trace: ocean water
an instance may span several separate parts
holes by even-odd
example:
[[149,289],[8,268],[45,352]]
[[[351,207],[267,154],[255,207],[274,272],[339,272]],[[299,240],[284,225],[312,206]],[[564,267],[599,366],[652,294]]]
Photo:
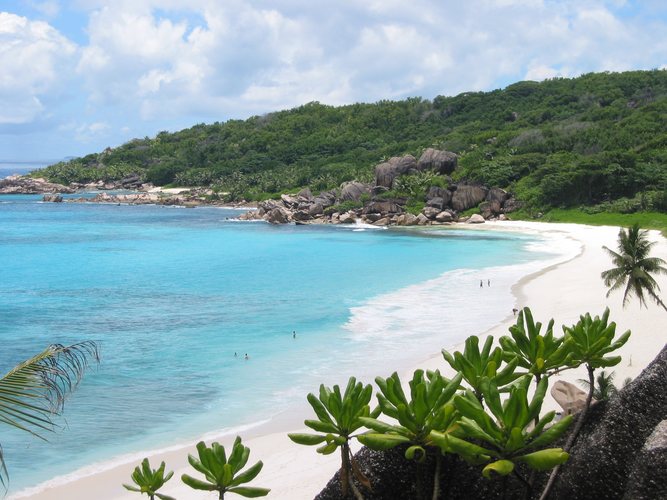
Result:
[[576,253],[574,246],[517,234],[491,231],[378,229],[361,225],[324,227],[280,226],[234,220],[239,211],[225,209],[40,203],[40,196],[0,196],[0,364],[2,373],[54,342],[99,341],[103,361],[90,371],[67,403],[60,429],[45,442],[3,427],[1,442],[11,477],[10,493],[97,463],[101,467],[115,457],[163,447],[267,419],[301,401],[322,382],[344,384],[352,374],[365,381],[407,365],[487,329],[509,315],[516,302],[509,289],[521,276]]

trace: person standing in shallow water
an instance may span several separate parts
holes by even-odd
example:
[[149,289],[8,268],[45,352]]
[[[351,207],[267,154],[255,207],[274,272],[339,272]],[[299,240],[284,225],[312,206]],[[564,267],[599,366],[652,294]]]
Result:
[[296,333],[297,332],[293,331],[293,339],[297,338],[296,337]]

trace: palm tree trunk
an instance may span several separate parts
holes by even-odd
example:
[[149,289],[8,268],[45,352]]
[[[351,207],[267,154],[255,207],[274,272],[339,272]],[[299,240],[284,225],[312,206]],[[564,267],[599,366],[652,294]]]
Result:
[[[577,420],[576,424],[567,441],[564,447],[564,451],[569,452],[575,442],[582,427],[590,407],[593,395],[595,382],[594,375],[594,370],[590,365],[586,365],[587,367],[589,378],[589,392],[587,396],[586,403]],[[552,470],[548,481],[541,495],[539,500],[546,500],[554,484],[560,470],[560,464]]]

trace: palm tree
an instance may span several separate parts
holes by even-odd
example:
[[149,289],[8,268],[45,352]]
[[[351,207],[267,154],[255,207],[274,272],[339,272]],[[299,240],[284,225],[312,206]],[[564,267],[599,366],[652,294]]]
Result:
[[[54,416],[62,413],[66,396],[76,388],[91,360],[99,361],[98,347],[96,343],[88,341],[67,346],[56,344],[50,346],[42,352],[18,365],[0,379],[0,422],[29,433],[38,438],[46,440],[41,433],[55,430]],[[3,455],[0,448],[0,482],[6,489],[9,478]]]
[[[595,386],[593,390],[593,399],[600,401],[605,401],[610,399],[614,395],[618,393],[618,389],[613,382],[615,375],[613,371],[607,374],[603,369],[595,378]],[[589,380],[583,379],[579,379],[578,382],[585,386],[588,389],[590,389],[590,384]]]
[[601,276],[606,286],[610,287],[607,293],[607,297],[614,291],[625,287],[623,299],[624,308],[633,294],[638,297],[641,306],[646,306],[645,293],[652,298],[667,311],[667,307],[658,296],[656,291],[661,291],[652,274],[667,274],[666,262],[662,259],[655,257],[649,257],[650,250],[654,243],[649,241],[645,230],[641,230],[638,224],[634,224],[631,228],[620,230],[618,240],[618,253],[611,250],[605,246],[603,247],[611,257],[613,263],[616,267],[602,272]]

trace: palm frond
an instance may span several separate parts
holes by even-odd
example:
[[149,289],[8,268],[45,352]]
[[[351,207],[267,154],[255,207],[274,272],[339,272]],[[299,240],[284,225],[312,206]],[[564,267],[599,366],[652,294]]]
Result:
[[[44,440],[43,431],[51,431],[55,429],[54,415],[61,415],[66,398],[78,385],[91,361],[99,362],[99,351],[96,343],[89,341],[66,346],[55,343],[32,358],[19,364],[0,379],[0,422],[29,433]],[[0,483],[6,487],[8,476],[3,456],[0,449]]]

